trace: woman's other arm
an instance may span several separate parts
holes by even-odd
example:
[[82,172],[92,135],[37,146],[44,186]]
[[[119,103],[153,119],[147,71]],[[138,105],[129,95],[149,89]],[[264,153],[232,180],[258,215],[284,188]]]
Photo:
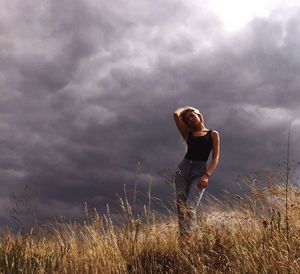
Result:
[[207,187],[208,183],[209,176],[211,175],[218,164],[220,151],[220,140],[219,133],[215,130],[213,130],[211,135],[213,140],[213,151],[212,160],[204,175],[201,176],[199,180],[198,186],[200,190]]
[[220,152],[220,140],[219,133],[215,130],[213,130],[211,134],[213,142],[213,147],[212,151],[213,153],[211,162],[206,172],[207,172],[209,176],[211,175],[218,164]]

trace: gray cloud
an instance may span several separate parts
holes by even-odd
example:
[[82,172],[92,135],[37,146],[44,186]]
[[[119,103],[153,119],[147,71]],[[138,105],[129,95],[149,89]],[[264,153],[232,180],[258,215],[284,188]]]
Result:
[[175,109],[184,105],[194,105],[204,113],[207,127],[217,129],[221,137],[221,158],[219,166],[212,177],[208,192],[217,196],[224,190],[237,191],[233,180],[240,174],[276,168],[277,164],[285,160],[288,121],[293,120],[292,157],[298,160],[299,154],[296,137],[299,132],[299,90],[298,69],[300,65],[299,52],[299,13],[276,9],[267,19],[255,18],[235,34],[225,32],[218,17],[204,5],[196,14],[190,2],[161,1],[101,2],[67,1],[39,3],[33,0],[24,2],[15,1],[10,7],[2,3],[0,38],[1,79],[0,83],[1,177],[0,215],[2,224],[10,220],[7,214],[13,203],[8,197],[13,192],[21,194],[25,185],[30,187],[37,204],[37,214],[40,219],[46,219],[53,215],[63,215],[79,219],[85,202],[103,212],[108,202],[115,209],[118,202],[117,195],[122,195],[124,182],[131,189],[134,183],[136,166],[139,160],[141,164],[137,180],[142,201],[145,197],[149,179],[152,175],[153,194],[169,203],[172,191],[159,172],[166,169],[172,172],[184,155],[185,149],[173,121],[172,114]]

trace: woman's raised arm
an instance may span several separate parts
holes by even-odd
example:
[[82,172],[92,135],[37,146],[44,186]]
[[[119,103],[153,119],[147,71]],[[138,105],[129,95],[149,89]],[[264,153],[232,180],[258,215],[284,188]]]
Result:
[[179,131],[183,138],[187,141],[189,132],[191,131],[190,126],[189,128],[183,120],[181,115],[184,110],[189,109],[193,109],[190,107],[184,107],[182,108],[178,108],[173,114],[174,119],[177,127]]

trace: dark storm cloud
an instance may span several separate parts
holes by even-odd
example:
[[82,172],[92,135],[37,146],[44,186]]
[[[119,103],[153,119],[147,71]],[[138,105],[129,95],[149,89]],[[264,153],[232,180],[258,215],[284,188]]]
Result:
[[12,192],[21,193],[25,185],[29,186],[37,205],[37,214],[41,219],[56,215],[81,218],[85,202],[103,212],[108,202],[114,209],[118,202],[117,195],[122,195],[124,182],[131,189],[135,179],[139,183],[140,198],[144,200],[148,182],[152,178],[153,194],[169,202],[172,190],[159,171],[172,172],[185,153],[185,147],[180,138],[171,115],[175,109],[184,105],[194,105],[204,113],[207,127],[217,129],[221,136],[221,157],[219,166],[212,177],[208,192],[216,196],[223,190],[236,191],[233,180],[240,174],[274,168],[285,158],[288,120],[294,119],[293,157],[297,158],[299,154],[295,137],[299,130],[299,81],[297,76],[299,65],[299,15],[290,16],[279,11],[264,19],[256,18],[238,32],[229,34],[223,31],[221,21],[205,6],[196,13],[191,3],[171,1],[132,1],[128,2],[118,1],[107,3],[95,1],[63,1],[58,2],[16,1],[6,6],[1,21],[0,37],[1,81],[0,121],[1,137],[1,220],[9,220],[7,213],[13,205],[9,198]]

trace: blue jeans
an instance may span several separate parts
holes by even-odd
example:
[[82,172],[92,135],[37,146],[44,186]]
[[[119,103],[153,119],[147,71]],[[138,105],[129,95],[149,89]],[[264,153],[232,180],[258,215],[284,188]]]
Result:
[[198,187],[199,179],[204,173],[207,169],[207,161],[197,161],[193,160],[183,159],[178,166],[176,171],[174,175],[174,181],[176,192],[176,201],[178,218],[179,230],[180,236],[190,235],[194,229],[196,224],[196,212],[197,208],[205,190],[204,188],[200,191]]

